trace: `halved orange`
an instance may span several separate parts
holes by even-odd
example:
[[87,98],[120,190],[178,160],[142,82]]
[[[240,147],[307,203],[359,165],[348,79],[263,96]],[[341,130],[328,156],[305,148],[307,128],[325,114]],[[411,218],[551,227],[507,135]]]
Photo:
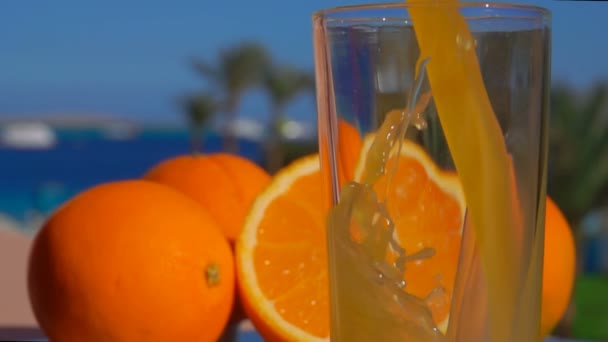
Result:
[[[404,139],[400,147],[396,145],[386,164],[387,171],[374,183],[374,189],[380,201],[385,203],[390,217],[395,225],[395,234],[398,242],[408,255],[413,255],[426,249],[433,252],[434,256],[406,263],[404,277],[407,285],[405,290],[419,298],[426,299],[434,319],[440,330],[446,332],[450,306],[457,269],[466,204],[458,176],[455,172],[442,170],[433,161],[423,148],[410,140]],[[361,158],[354,173],[355,181],[363,179],[366,159],[375,135],[368,135],[363,141]]]
[[245,311],[256,328],[266,341],[300,341],[329,340],[329,309],[327,261],[325,226],[325,212],[323,207],[319,157],[315,154],[297,160],[277,173],[268,187],[257,198],[250,211],[240,236],[236,243],[237,273],[239,288]]
[[[329,340],[329,317],[328,278],[326,247],[326,219],[318,156],[314,155],[298,160],[276,174],[269,187],[261,193],[252,206],[236,246],[236,260],[240,291],[247,314],[265,340],[316,341]],[[389,186],[384,198],[395,221],[398,238],[409,255],[428,247],[435,250],[434,256],[407,265],[404,276],[408,284],[405,290],[424,299],[436,287],[443,287],[446,300],[434,300],[431,311],[436,322],[445,330],[448,315],[453,283],[456,272],[465,203],[456,175],[439,169],[418,145],[407,141],[402,145],[392,180],[400,186]],[[353,173],[355,180],[361,177],[365,157],[373,138],[369,136],[362,142],[362,152]],[[387,180],[381,177],[375,186],[380,190]]]

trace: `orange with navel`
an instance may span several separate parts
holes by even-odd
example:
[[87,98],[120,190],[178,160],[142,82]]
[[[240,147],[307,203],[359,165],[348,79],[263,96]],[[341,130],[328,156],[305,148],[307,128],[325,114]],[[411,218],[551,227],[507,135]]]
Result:
[[[271,177],[265,170],[246,158],[233,154],[221,153],[184,155],[175,157],[162,161],[147,171],[143,178],[170,186],[193,199],[203,207],[218,224],[226,238],[230,241],[232,247],[242,228],[247,213],[256,196],[269,184]],[[237,323],[245,317],[240,303],[240,299],[237,295],[230,323]]]
[[215,341],[224,329],[231,311],[234,293],[234,281],[233,258],[229,244],[212,218],[194,201],[171,188],[156,183],[138,180],[103,184],[85,191],[66,203],[53,214],[38,233],[32,247],[28,272],[28,290],[33,311],[42,329],[51,341],[66,342],[198,341]]

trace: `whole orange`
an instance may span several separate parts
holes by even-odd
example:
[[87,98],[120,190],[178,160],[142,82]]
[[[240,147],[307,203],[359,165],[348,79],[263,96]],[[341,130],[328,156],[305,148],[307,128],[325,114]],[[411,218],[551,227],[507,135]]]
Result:
[[103,184],[85,191],[69,201],[53,214],[36,236],[31,252],[28,274],[28,290],[33,311],[41,327],[51,341],[66,342],[86,342],[108,341],[117,342],[216,341],[226,324],[232,307],[235,286],[233,258],[229,244],[215,223],[196,202],[169,187],[148,181],[138,180]]
[[548,336],[555,327],[566,311],[572,295],[576,266],[576,255],[574,238],[570,227],[566,219],[558,207],[552,199],[547,196],[546,205],[543,280],[542,299],[541,332],[542,337]]
[[219,225],[227,238],[232,242],[237,238],[240,232],[246,215],[254,199],[270,182],[270,176],[266,171],[248,159],[235,155],[224,153],[215,153],[213,154],[189,155],[175,157],[161,162],[149,170],[142,178],[165,184],[177,189],[200,203],[211,215]]

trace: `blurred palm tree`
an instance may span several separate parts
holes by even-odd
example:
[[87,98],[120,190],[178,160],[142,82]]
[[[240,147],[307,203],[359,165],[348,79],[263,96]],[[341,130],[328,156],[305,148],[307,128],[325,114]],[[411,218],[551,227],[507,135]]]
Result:
[[[563,84],[555,85],[551,92],[551,112],[549,154],[548,193],[556,202],[567,218],[579,239],[583,237],[580,231],[582,221],[586,215],[607,205],[608,201],[608,83],[598,83],[583,97],[573,89]],[[572,327],[575,312],[572,304],[562,321],[554,332],[558,336],[571,337]]]
[[263,72],[269,63],[268,55],[266,50],[262,45],[255,43],[243,43],[219,52],[218,65],[212,65],[204,61],[197,59],[193,61],[194,68],[218,90],[222,93],[223,100],[220,104],[219,111],[226,113],[223,130],[224,140],[224,149],[230,152],[238,152],[238,143],[232,129],[233,124],[235,120],[242,95],[249,89],[258,86],[261,82],[263,76]]
[[564,85],[558,85],[553,88],[551,96],[551,113],[550,152],[548,186],[548,191],[558,204],[570,221],[573,227],[577,227],[584,216],[591,211],[605,205],[608,199],[608,84],[601,83],[594,86],[586,96],[578,96],[576,92]]
[[282,134],[281,129],[285,121],[285,108],[295,97],[304,92],[309,92],[314,94],[315,82],[313,74],[288,65],[269,65],[264,74],[263,85],[269,96],[271,101],[271,125],[270,134],[266,144],[266,168],[271,173],[278,171],[283,165],[285,152],[283,148]]
[[189,96],[184,99],[182,104],[185,110],[186,115],[190,130],[193,153],[198,153],[202,151],[203,142],[205,129],[209,123],[210,119],[215,115],[218,109],[218,104],[214,96],[204,93]]

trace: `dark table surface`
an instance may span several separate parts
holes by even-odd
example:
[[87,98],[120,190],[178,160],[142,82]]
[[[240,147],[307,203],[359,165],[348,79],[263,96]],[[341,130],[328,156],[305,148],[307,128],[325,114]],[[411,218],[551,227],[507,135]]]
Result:
[[[0,327],[0,341],[26,341],[47,342],[42,333],[36,328],[12,328]],[[264,341],[256,332],[249,329],[244,330],[239,332],[236,341],[241,342],[262,342]],[[586,341],[553,338],[549,338],[542,342],[584,342]]]

